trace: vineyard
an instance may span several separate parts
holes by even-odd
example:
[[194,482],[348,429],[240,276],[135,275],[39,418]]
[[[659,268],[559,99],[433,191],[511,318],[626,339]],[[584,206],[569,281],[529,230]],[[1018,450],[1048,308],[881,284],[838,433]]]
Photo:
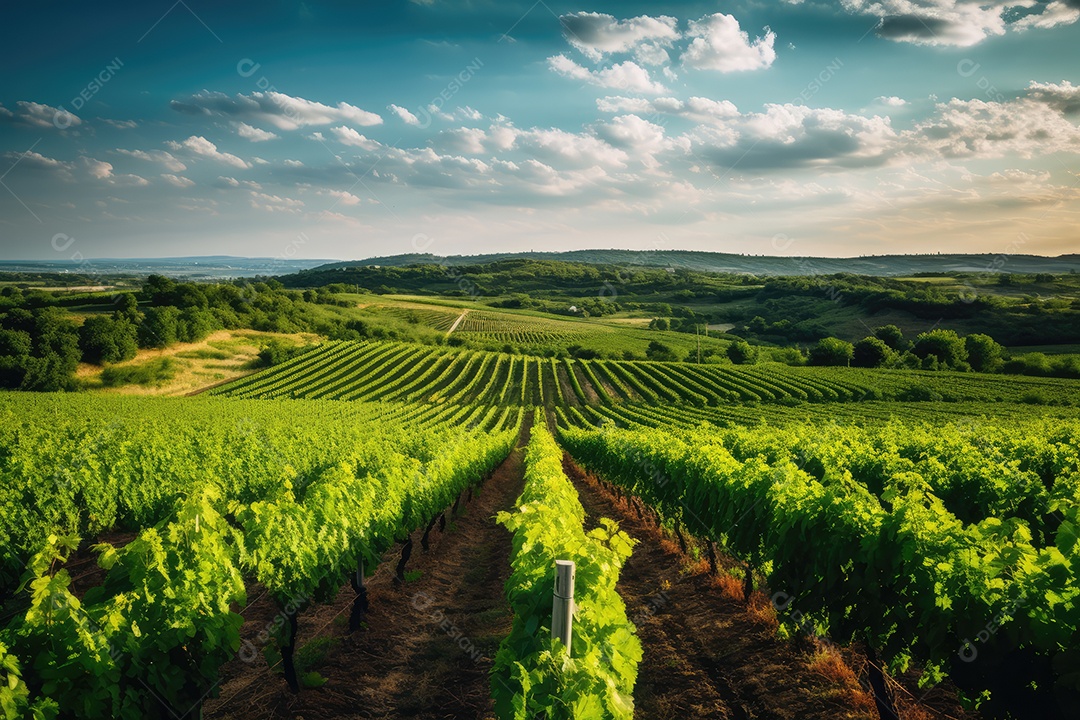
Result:
[[329,342],[285,364],[212,390],[212,394],[254,399],[295,399],[382,400],[562,406],[568,408],[638,404],[706,408],[740,406],[904,401],[906,407],[928,403],[1006,403],[1026,405],[1051,403],[1072,408],[1080,406],[1080,381],[1033,378],[980,377],[962,373],[868,370],[849,368],[792,367],[776,364],[745,367],[637,361],[559,359],[392,343]]
[[[286,705],[317,696],[326,679],[309,666],[328,623],[361,644],[371,637],[372,597],[408,605],[409,563],[437,563],[434,535],[449,534],[477,493],[520,457],[520,483],[503,476],[483,522],[508,535],[506,555],[483,565],[507,620],[491,638],[480,714],[502,718],[632,718],[651,647],[639,624],[651,620],[624,603],[625,572],[641,545],[619,523],[650,521],[721,584],[734,581],[747,608],[762,591],[782,637],[858,650],[866,687],[883,717],[896,712],[897,688],[948,687],[954,704],[993,718],[1068,717],[1080,690],[1080,382],[958,373],[558,358],[399,342],[335,341],[192,398],[9,394],[0,397],[0,629],[0,711],[5,719],[182,717],[202,710],[234,672],[237,656],[263,657]],[[573,322],[552,321],[548,330],[518,326],[509,314],[397,307],[402,321],[521,345],[547,332],[567,341]],[[574,560],[578,569],[574,631],[568,648],[553,635],[554,560]],[[564,462],[583,466],[633,517],[588,514]],[[275,618],[256,644],[242,609],[257,601]],[[702,678],[718,670],[695,656]]]

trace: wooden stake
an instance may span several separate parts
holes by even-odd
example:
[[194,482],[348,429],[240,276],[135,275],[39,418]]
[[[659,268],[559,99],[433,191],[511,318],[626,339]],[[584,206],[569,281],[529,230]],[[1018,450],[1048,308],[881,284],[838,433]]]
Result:
[[576,570],[574,561],[557,560],[555,570],[555,584],[553,596],[552,629],[552,637],[561,640],[569,655],[572,636],[572,620],[575,608],[574,603],[575,577]]

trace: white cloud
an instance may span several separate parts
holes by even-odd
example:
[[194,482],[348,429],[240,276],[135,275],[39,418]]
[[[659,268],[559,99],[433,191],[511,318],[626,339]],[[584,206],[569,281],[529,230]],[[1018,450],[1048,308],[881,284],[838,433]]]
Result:
[[138,128],[138,123],[133,120],[119,120],[104,118],[100,120],[115,129],[124,130]]
[[262,186],[257,182],[246,180],[242,181],[228,176],[219,176],[216,181],[215,185],[219,187],[234,188],[244,187],[250,190],[261,190]]
[[34,151],[28,151],[24,153],[16,152],[11,152],[5,153],[4,157],[14,163],[18,163],[19,167],[25,167],[43,170],[50,170],[65,171],[73,168],[72,164],[52,158],[43,155]]
[[84,156],[79,159],[83,168],[90,177],[110,185],[132,187],[141,187],[149,185],[149,181],[141,176],[130,174],[122,174],[118,175],[114,173],[114,167],[111,163]]
[[653,81],[646,70],[632,61],[627,61],[593,72],[561,54],[548,58],[548,64],[552,70],[566,77],[601,87],[648,94],[661,94],[667,89],[661,84]]
[[1067,80],[1057,84],[1030,82],[1027,92],[1027,97],[1049,106],[1067,115],[1080,112],[1080,86],[1074,85]]
[[170,153],[163,151],[156,150],[150,151],[117,149],[114,152],[118,154],[150,162],[159,162],[165,169],[174,173],[183,171],[188,168],[185,164]]
[[405,108],[397,105],[392,104],[388,106],[388,110],[406,124],[414,126],[419,126],[421,123],[417,116]]
[[88,174],[92,177],[99,180],[104,180],[113,177],[113,164],[87,157],[83,157],[81,160]]
[[366,150],[373,150],[382,146],[378,142],[370,139],[351,128],[344,126],[330,128],[330,131],[338,142],[348,146],[359,147]]
[[362,202],[361,198],[346,191],[336,190],[327,190],[318,194],[322,195],[326,195],[335,199],[335,204],[338,204],[346,206],[354,206],[358,205]]
[[165,144],[173,151],[185,150],[196,155],[239,168],[251,168],[250,164],[237,156],[219,151],[216,145],[205,138],[200,136],[192,136],[181,142],[170,141]]
[[850,12],[878,17],[880,21],[876,32],[883,38],[922,45],[967,47],[975,45],[990,37],[1003,35],[1010,29],[1048,28],[1076,22],[1080,17],[1080,11],[1073,0],[1056,0],[1047,4],[1027,0],[841,0],[842,6]]
[[291,198],[268,194],[256,191],[251,191],[250,196],[250,204],[255,209],[273,213],[281,213],[294,214],[299,213],[304,206],[303,201]]
[[333,106],[273,91],[231,96],[218,92],[203,91],[182,100],[173,100],[170,104],[173,109],[187,114],[231,117],[235,119],[272,125],[280,130],[290,130],[313,125],[326,125],[336,122],[346,122],[361,126],[379,125],[383,122],[380,116],[343,102]]
[[902,107],[908,104],[907,101],[896,96],[880,96],[875,99],[875,103],[881,105],[891,107]]
[[1064,115],[1068,100],[1061,92],[1051,92],[1046,88],[1067,89],[1062,86],[1046,86],[1033,83],[1026,96],[1006,102],[955,99],[938,105],[936,115],[916,125],[908,135],[913,152],[932,152],[948,158],[993,158],[1011,155],[1027,158],[1065,152],[1080,153],[1080,129]]
[[1080,20],[1080,7],[1075,6],[1061,0],[1054,0],[1049,2],[1041,13],[1033,14],[1023,17],[1014,23],[1013,27],[1022,30],[1030,28],[1047,29],[1062,25],[1071,25]]
[[274,133],[260,129],[243,122],[236,123],[236,125],[239,136],[254,142],[262,142],[280,138]]
[[599,125],[596,129],[597,136],[613,147],[621,149],[634,159],[638,160],[646,167],[652,169],[659,167],[661,163],[655,155],[678,147],[685,151],[689,149],[690,141],[685,138],[671,139],[666,136],[664,128],[634,115],[623,115],[615,118],[609,123]]
[[196,183],[189,178],[172,174],[162,174],[161,177],[169,184],[179,188],[186,188],[194,186]]
[[693,134],[695,154],[707,159],[725,172],[759,172],[804,167],[870,167],[885,164],[898,152],[898,136],[887,117],[856,115],[833,109],[816,109],[794,104],[766,105],[764,113],[746,113],[719,128],[700,126]]
[[77,127],[82,124],[82,119],[63,108],[59,108],[37,102],[17,101],[15,113],[0,104],[0,121],[11,122],[26,125],[40,129],[63,130],[70,128]]
[[[668,16],[653,17],[641,16],[620,21],[611,15],[592,12],[576,12],[559,17],[567,41],[593,61],[600,61],[605,54],[639,51],[639,58],[644,62],[660,59],[660,52],[666,57],[663,48],[679,38],[676,19]],[[662,60],[648,64],[660,64]],[[640,49],[645,45],[649,47],[644,50]]]
[[775,45],[776,34],[767,28],[764,36],[751,41],[748,33],[740,29],[739,21],[730,15],[716,13],[690,23],[689,36],[694,38],[682,56],[682,63],[688,67],[726,72],[750,71],[770,67],[776,58]]
[[639,115],[668,115],[682,117],[697,123],[716,125],[725,125],[732,119],[740,116],[738,108],[728,100],[717,100],[696,96],[691,97],[684,101],[669,96],[650,100],[646,99],[608,96],[597,101],[597,107],[600,112],[614,113],[627,112]]

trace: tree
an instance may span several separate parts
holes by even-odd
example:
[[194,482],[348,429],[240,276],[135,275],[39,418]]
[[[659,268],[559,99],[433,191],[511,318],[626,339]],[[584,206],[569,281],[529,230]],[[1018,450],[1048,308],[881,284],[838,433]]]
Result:
[[0,329],[0,387],[14,389],[22,386],[25,378],[32,350],[32,338],[28,332],[20,330],[8,330]]
[[924,361],[929,357],[935,357],[939,366],[955,369],[968,369],[967,358],[968,354],[964,340],[959,337],[955,331],[939,329],[920,334],[914,342],[913,352]]
[[74,375],[81,357],[78,332],[75,326],[59,309],[49,308],[34,313],[33,354],[27,361],[26,373],[21,386],[25,390],[46,391],[70,390],[75,386]]
[[116,297],[115,304],[116,306],[115,313],[126,317],[133,322],[138,322],[139,308],[138,301],[133,293],[122,293]]
[[973,334],[967,336],[964,340],[967,353],[967,361],[975,371],[984,372],[996,372],[1003,364],[1003,356],[1004,348],[988,335],[984,334]]
[[747,330],[752,333],[759,335],[767,333],[769,328],[766,320],[760,316],[754,316],[747,325]]
[[177,321],[177,339],[182,342],[197,342],[202,340],[215,330],[220,327],[216,317],[209,310],[193,308],[182,311]]
[[142,288],[143,297],[156,305],[163,305],[170,304],[170,297],[176,286],[176,282],[169,278],[159,275],[151,274],[147,279]]
[[853,350],[852,365],[857,367],[874,368],[880,367],[886,362],[893,351],[883,340],[869,335],[855,344]]
[[180,314],[176,307],[166,306],[147,309],[143,320],[138,329],[138,343],[141,348],[163,348],[177,341],[178,323]]
[[758,354],[757,349],[744,340],[740,340],[729,344],[726,350],[728,358],[735,364],[739,365],[752,364],[756,362]]
[[890,348],[895,351],[902,352],[907,349],[908,344],[903,335],[903,333],[899,327],[895,325],[886,325],[878,327],[874,331],[874,337],[884,342]]
[[651,341],[648,346],[646,352],[646,356],[649,360],[660,361],[675,361],[679,358],[674,351],[666,344],[656,341]]
[[666,318],[655,318],[650,321],[649,328],[655,330],[663,330],[665,331],[670,329],[670,321]]
[[107,363],[115,363],[135,357],[138,347],[136,326],[124,317],[93,316],[86,319],[79,331],[79,345],[82,351],[83,359],[87,362],[100,365]]
[[854,349],[852,344],[834,337],[828,337],[821,340],[809,350],[809,361],[810,365],[833,366],[847,366],[853,357]]

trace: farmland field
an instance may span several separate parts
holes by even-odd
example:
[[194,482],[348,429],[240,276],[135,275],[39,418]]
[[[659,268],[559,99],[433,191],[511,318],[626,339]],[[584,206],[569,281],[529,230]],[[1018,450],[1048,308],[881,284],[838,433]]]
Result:
[[[1068,717],[1080,687],[1080,380],[963,372],[523,355],[522,348],[658,331],[392,299],[363,305],[359,319],[424,327],[444,338],[470,336],[476,344],[321,339],[266,368],[181,399],[127,395],[6,393],[0,397],[0,589],[5,717],[260,717],[290,708],[314,716],[370,705],[485,717],[565,717],[652,717],[671,703],[694,703],[714,714],[795,712],[802,717],[872,717],[883,707],[901,717]],[[553,671],[551,562],[577,561],[577,608],[569,664]],[[805,691],[766,697],[750,681],[779,667]],[[379,679],[396,669],[434,673],[415,693]],[[414,626],[433,625],[424,644],[403,646],[402,612]],[[678,660],[680,688],[668,697],[656,665]],[[708,642],[740,648],[727,660],[708,661]],[[745,646],[724,628],[752,628],[761,642]],[[691,616],[704,626],[692,644],[677,624]]]

